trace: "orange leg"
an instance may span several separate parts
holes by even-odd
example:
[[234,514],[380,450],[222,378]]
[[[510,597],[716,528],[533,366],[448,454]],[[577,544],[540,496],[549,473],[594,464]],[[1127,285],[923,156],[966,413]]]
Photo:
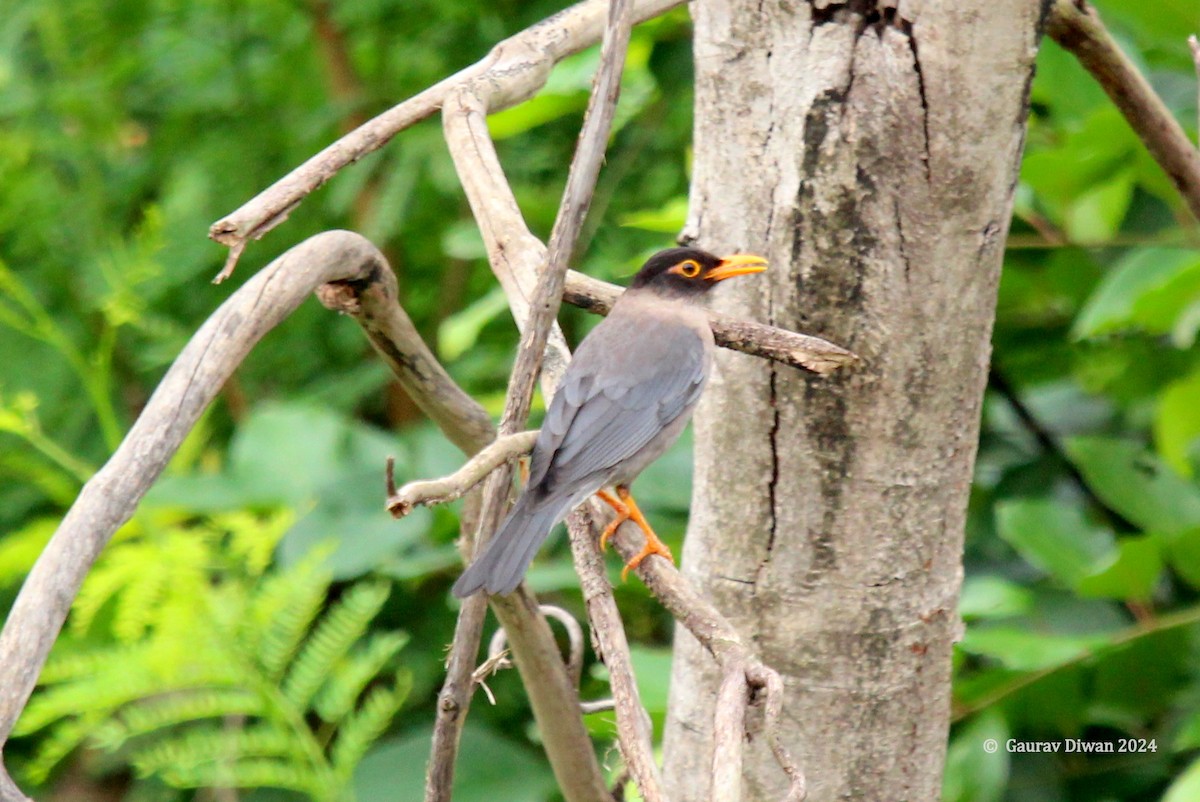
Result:
[[632,520],[644,531],[645,543],[641,551],[627,562],[622,573],[622,582],[626,579],[628,572],[637,566],[649,555],[656,554],[665,558],[673,563],[673,556],[669,548],[658,538],[641,512],[627,486],[616,486],[617,498],[603,490],[598,491],[596,495],[615,510],[617,516],[606,527],[601,536],[600,543],[602,549],[606,547],[609,539],[621,524],[628,520]]
[[607,549],[608,541],[620,525],[631,518],[630,509],[620,500],[601,488],[595,494],[599,499],[609,505],[617,515],[606,527],[601,535],[599,544],[602,551]]

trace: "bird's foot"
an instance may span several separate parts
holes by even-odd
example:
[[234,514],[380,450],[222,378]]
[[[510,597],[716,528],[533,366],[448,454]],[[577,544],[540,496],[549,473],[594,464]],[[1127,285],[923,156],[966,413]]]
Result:
[[596,492],[596,496],[615,510],[616,516],[604,529],[599,540],[599,544],[602,551],[607,549],[608,542],[620,525],[631,518],[630,508],[616,497],[602,489]]
[[658,538],[647,525],[642,527],[645,534],[645,544],[639,553],[626,563],[621,575],[622,581],[626,581],[628,573],[635,568],[647,557],[651,555],[657,555],[663,557],[674,564],[673,555],[669,547]]
[[603,490],[597,491],[597,496],[615,510],[616,516],[605,528],[600,539],[600,545],[602,549],[606,547],[609,540],[622,523],[628,520],[633,520],[643,532],[646,541],[642,550],[626,563],[621,575],[622,581],[626,581],[628,573],[635,568],[647,557],[653,554],[661,556],[674,563],[672,552],[656,535],[640,510],[627,487],[616,486],[617,496],[615,497]]

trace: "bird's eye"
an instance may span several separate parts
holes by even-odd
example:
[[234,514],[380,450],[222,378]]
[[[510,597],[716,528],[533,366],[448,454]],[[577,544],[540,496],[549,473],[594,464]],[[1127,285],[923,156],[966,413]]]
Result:
[[694,278],[699,275],[701,268],[699,264],[694,260],[689,259],[680,263],[678,267],[680,274],[687,278]]

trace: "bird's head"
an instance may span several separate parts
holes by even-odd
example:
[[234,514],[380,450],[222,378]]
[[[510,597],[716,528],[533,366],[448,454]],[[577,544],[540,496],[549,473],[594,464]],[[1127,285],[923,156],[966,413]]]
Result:
[[630,284],[630,289],[645,289],[671,296],[701,297],[721,281],[736,276],[762,272],[767,269],[767,261],[762,257],[750,254],[734,254],[722,258],[697,248],[673,248],[661,251],[649,258]]

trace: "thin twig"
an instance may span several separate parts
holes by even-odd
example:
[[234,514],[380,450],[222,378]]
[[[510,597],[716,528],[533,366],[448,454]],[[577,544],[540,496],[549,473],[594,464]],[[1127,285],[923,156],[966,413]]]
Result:
[[[230,275],[248,241],[258,239],[287,218],[293,208],[342,169],[386,144],[399,132],[436,113],[448,96],[467,84],[477,81],[489,85],[490,109],[495,112],[529,98],[541,88],[555,63],[600,41],[607,0],[585,0],[497,44],[485,58],[395,106],[342,137],[311,158],[238,209],[210,226],[209,237],[231,248],[227,263],[215,281],[221,281]],[[633,22],[645,21],[681,4],[683,0],[632,0]]]
[[783,699],[785,694],[783,680],[779,673],[767,667],[756,667],[752,666],[747,668],[747,677],[751,687],[759,691],[764,705],[763,731],[774,757],[789,779],[789,791],[783,802],[803,802],[807,794],[806,780],[796,761],[780,738]]
[[1145,78],[1118,46],[1094,9],[1084,0],[1054,0],[1047,23],[1047,32],[1059,44],[1072,53],[1093,76],[1125,117],[1147,148],[1175,185],[1194,216],[1200,221],[1200,153],[1192,144],[1179,124]]
[[654,759],[652,722],[641,701],[626,635],[597,544],[600,529],[599,505],[593,502],[568,516],[569,539],[589,619],[597,639],[599,656],[608,670],[622,755],[644,802],[659,802],[666,799],[660,771]]
[[[583,631],[578,621],[568,611],[554,605],[542,604],[539,608],[540,613],[547,618],[552,618],[562,625],[568,636],[569,653],[566,662],[568,671],[577,689],[581,680],[583,663],[584,641]],[[506,630],[502,627],[497,629],[489,643],[488,650],[488,664],[506,654],[508,638]],[[476,669],[477,675],[483,666]]]
[[386,504],[388,510],[396,519],[407,515],[417,506],[442,504],[456,500],[478,485],[494,470],[503,463],[527,454],[532,448],[539,432],[532,430],[498,438],[471,458],[461,469],[447,477],[431,480],[419,480],[408,483],[389,495]]
[[[727,678],[733,673],[744,673],[752,688],[762,687],[775,688],[774,684],[764,679],[773,675],[782,683],[774,669],[765,665],[736,629],[667,559],[645,559],[633,571],[678,622],[687,629],[716,660],[723,675]],[[764,729],[777,763],[790,780],[788,802],[797,802],[805,797],[805,777],[799,766],[779,741],[780,715],[767,715],[764,720]],[[610,542],[627,562],[639,552],[642,545],[642,534],[636,524],[626,523],[619,528]]]

